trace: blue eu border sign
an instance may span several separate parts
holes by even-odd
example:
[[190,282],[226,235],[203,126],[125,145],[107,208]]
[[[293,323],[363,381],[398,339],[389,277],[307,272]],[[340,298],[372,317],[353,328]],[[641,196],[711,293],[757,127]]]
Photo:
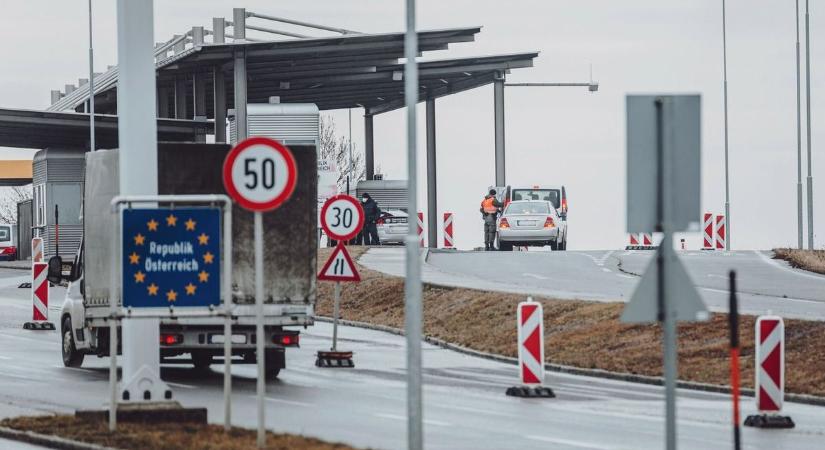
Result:
[[220,277],[221,273],[220,208],[158,208],[154,209],[128,209],[123,211],[122,242],[123,257],[122,268],[123,306],[137,308],[199,307],[220,306],[221,300]]

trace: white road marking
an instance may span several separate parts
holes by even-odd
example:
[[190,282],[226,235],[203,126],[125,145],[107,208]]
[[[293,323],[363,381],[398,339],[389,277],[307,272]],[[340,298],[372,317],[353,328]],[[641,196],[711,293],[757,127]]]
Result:
[[619,273],[616,274],[616,275],[624,278],[631,279],[635,279],[638,277],[633,277],[635,276]]
[[[752,295],[769,299],[777,299],[785,301],[792,301],[808,303],[821,305],[823,303],[820,301],[808,300],[789,297],[781,297],[772,295],[762,294],[754,294],[746,292],[737,292],[741,295]],[[699,287],[699,289],[707,291],[717,293],[728,294],[731,292],[728,290],[711,288],[703,287]]]
[[315,404],[289,400],[282,399],[269,397],[265,397],[266,401],[285,404],[289,405],[307,407],[315,407]]
[[610,450],[616,447],[609,447],[591,443],[581,441],[547,437],[545,436],[533,435],[529,435],[525,438],[532,440],[574,447],[581,448],[599,450]]
[[541,280],[548,280],[549,278],[543,276],[530,273],[523,273],[522,276],[529,277]]
[[602,267],[602,271],[608,273],[613,272],[610,269]]
[[[373,416],[388,419],[402,421],[407,421],[407,417],[405,416],[387,413],[374,413]],[[450,423],[446,422],[429,419],[424,419],[423,423],[428,425],[441,426],[447,427],[452,426]]]

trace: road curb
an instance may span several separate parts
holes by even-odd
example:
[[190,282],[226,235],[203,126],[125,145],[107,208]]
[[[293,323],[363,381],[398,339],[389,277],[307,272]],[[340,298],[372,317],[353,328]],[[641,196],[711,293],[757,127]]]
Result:
[[2,264],[0,264],[0,269],[11,269],[16,270],[27,271],[31,270],[31,266],[22,266],[24,267],[14,265]]
[[116,450],[114,448],[72,440],[56,436],[40,434],[35,432],[18,430],[12,428],[0,427],[0,437],[13,440],[60,450]]
[[[651,385],[664,386],[664,377],[647,376],[629,373],[613,372],[600,369],[590,369],[549,363],[545,363],[545,370],[561,373]],[[424,341],[431,344],[471,356],[518,366],[518,359],[501,355],[479,351],[433,337],[425,335]],[[677,384],[677,388],[706,392],[728,394],[732,392],[730,386],[679,380]],[[404,331],[397,328],[364,322],[345,320],[339,320],[339,324],[355,327],[386,332],[397,335],[404,336]],[[819,406],[825,406],[825,397],[801,394],[786,393],[784,399],[789,402]],[[740,394],[744,396],[753,397],[755,392],[751,389],[740,389]],[[324,316],[315,316],[316,321],[332,323],[332,318]]]

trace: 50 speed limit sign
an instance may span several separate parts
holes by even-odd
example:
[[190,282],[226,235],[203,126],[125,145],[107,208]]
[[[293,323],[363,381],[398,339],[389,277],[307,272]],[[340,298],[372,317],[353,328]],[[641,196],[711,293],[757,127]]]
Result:
[[223,168],[223,183],[230,196],[246,209],[254,211],[269,211],[278,207],[291,196],[295,189],[297,180],[297,166],[293,155],[289,149],[277,141],[263,137],[251,137],[237,144],[227,155]]
[[351,239],[356,236],[363,226],[365,218],[363,209],[356,199],[349,195],[339,194],[328,199],[324,204],[321,211],[321,222],[323,229],[331,239],[342,241],[346,241]]

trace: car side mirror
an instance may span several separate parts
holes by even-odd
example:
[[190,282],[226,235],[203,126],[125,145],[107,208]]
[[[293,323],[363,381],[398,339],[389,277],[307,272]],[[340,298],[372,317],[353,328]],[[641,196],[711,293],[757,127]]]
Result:
[[50,283],[55,284],[59,284],[62,280],[62,260],[60,256],[54,256],[49,259],[48,263],[48,267],[47,278]]

